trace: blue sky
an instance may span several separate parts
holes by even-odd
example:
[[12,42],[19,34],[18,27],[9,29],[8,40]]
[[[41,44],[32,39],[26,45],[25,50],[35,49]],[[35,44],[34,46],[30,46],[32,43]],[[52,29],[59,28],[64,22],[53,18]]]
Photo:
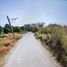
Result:
[[18,26],[23,25],[28,23],[32,23],[43,22],[47,25],[51,23],[55,23],[63,25],[67,25],[67,1],[65,0],[0,0],[0,25],[4,26],[6,22],[7,23],[8,23],[6,18],[7,14],[10,18],[10,19],[15,17],[19,18],[14,22],[13,21],[12,25],[20,25]]

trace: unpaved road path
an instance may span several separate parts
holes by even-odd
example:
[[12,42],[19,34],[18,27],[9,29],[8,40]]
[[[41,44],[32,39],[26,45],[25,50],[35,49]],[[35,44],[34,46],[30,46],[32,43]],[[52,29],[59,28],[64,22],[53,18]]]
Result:
[[41,44],[34,36],[34,34],[29,32],[30,33],[25,34],[23,37],[22,39],[21,37],[21,39],[18,44],[19,44],[16,48],[11,54],[7,61],[6,60],[6,64],[3,66],[6,67],[61,67],[59,63],[51,56],[49,51],[44,48]]

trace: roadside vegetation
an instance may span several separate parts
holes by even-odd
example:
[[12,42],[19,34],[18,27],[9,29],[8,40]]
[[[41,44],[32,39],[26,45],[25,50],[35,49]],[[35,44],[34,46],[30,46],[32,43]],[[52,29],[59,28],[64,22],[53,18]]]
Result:
[[[22,37],[25,32],[21,31],[19,27],[17,26],[13,26],[13,32],[12,32],[9,24],[5,24],[5,26],[4,27],[0,26],[0,67],[4,64],[5,61],[3,60],[7,57],[5,57],[9,52],[11,49],[12,48],[14,47],[16,42]],[[14,37],[13,35],[14,32]]]
[[58,61],[59,62],[65,67],[67,67],[67,26],[63,26],[56,24],[51,24],[45,27],[41,27],[37,29],[39,30],[36,32],[35,33],[36,38],[40,39],[45,47],[46,44],[49,48],[51,52],[52,50],[53,56],[55,56]]
[[12,32],[9,24],[7,24],[3,27],[0,26],[0,55],[8,52],[11,48],[12,47],[14,46],[14,43],[22,37],[23,32],[20,31],[19,27],[13,27],[14,35],[14,37]]
[[[30,31],[34,32],[37,31],[37,25],[36,24],[26,24],[24,26],[21,26],[19,27],[19,26],[13,26],[12,25],[10,26],[10,24],[5,24],[5,26],[4,27],[0,26],[0,55],[7,54],[14,45],[14,43],[21,38],[23,33],[29,32]],[[11,28],[13,28],[11,29]],[[13,30],[12,30],[13,29]]]
[[62,67],[67,67],[67,26],[63,26],[56,24],[49,24],[49,25],[44,27],[44,23],[39,23],[35,24],[36,23],[32,24],[26,24],[23,26],[18,27],[20,26],[12,26],[15,37],[13,37],[13,36],[10,25],[9,24],[5,24],[5,26],[3,27],[0,26],[0,55],[5,54],[8,52],[10,51],[8,50],[12,49],[10,48],[14,46],[14,43],[22,37],[22,34],[30,31],[34,33],[37,39],[39,39],[43,44],[44,47],[46,45],[53,54],[53,56],[55,56],[58,61],[59,62],[64,66]]

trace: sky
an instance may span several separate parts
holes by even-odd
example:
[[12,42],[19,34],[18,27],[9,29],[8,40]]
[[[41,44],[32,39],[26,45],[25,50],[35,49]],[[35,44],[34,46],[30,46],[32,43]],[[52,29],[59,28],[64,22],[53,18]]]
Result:
[[19,18],[17,19],[16,19],[13,23],[11,19],[12,25],[18,26],[21,26],[25,24],[31,23],[44,22],[46,26],[47,25],[51,23],[54,23],[63,25],[67,25],[67,1],[65,0],[0,0],[0,25],[3,26],[7,23],[8,23],[6,16],[8,15],[10,19],[15,18]]

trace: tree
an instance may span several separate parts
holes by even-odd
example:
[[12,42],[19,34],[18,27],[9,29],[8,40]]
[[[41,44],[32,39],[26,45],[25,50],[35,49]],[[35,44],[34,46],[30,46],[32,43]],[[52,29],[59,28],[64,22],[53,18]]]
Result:
[[41,28],[44,26],[44,23],[42,23],[38,22],[37,25],[40,29]]
[[21,32],[20,27],[16,26],[17,27],[13,27],[13,31],[16,32]]
[[11,32],[11,29],[9,24],[5,24],[4,29],[4,33],[8,33]]
[[29,24],[25,24],[27,25],[24,25],[25,30],[30,31],[31,31],[31,25]]

